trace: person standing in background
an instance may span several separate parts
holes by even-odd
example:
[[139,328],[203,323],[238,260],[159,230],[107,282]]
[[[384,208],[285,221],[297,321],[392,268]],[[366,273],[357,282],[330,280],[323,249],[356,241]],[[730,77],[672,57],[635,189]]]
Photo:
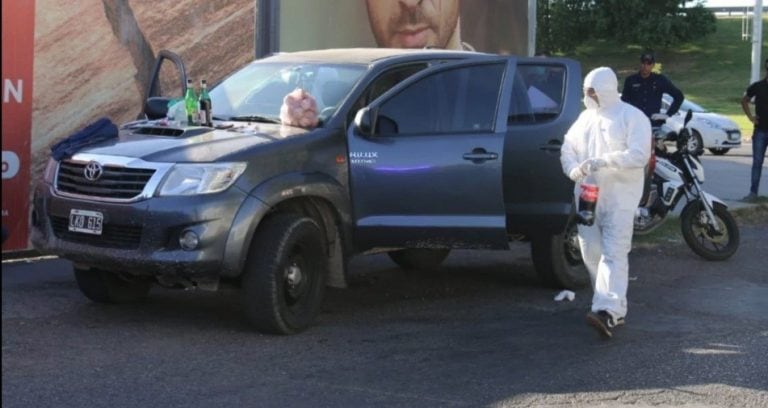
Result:
[[419,48],[432,47],[446,49],[467,50],[474,51],[473,47],[461,41],[460,34],[460,20],[459,16],[460,6],[459,0],[366,0],[367,11],[372,32],[379,47],[394,48]]
[[[655,65],[655,55],[651,52],[644,52],[640,58],[641,64],[638,72],[626,78],[624,84],[621,97],[621,100],[630,104],[641,110],[650,120],[663,120],[677,113],[684,99],[683,93],[676,87],[672,83],[666,76],[652,72]],[[668,94],[674,99],[664,115],[660,113],[662,102],[662,97],[664,93]]]
[[[758,197],[758,189],[762,171],[763,164],[768,144],[768,59],[766,59],[764,66],[766,73],[765,78],[750,85],[741,100],[741,104],[744,112],[749,119],[754,125],[752,140],[753,162],[751,170],[751,180],[750,191],[748,195],[744,197],[743,201],[755,201]],[[750,108],[750,101],[754,98],[755,106],[755,114],[753,115]]]

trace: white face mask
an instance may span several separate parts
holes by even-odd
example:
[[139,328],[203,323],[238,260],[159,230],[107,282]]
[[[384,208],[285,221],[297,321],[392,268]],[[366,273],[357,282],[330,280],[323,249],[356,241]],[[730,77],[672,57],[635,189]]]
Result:
[[586,95],[585,95],[583,99],[583,102],[587,109],[595,109],[599,108],[599,103],[592,98]]

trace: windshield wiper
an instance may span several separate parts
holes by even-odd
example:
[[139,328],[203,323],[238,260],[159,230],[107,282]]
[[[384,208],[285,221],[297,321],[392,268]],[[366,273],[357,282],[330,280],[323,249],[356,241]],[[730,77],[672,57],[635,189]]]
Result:
[[282,122],[278,119],[273,117],[262,116],[258,115],[244,115],[240,116],[232,116],[223,120],[236,121],[253,122],[270,123],[279,124]]

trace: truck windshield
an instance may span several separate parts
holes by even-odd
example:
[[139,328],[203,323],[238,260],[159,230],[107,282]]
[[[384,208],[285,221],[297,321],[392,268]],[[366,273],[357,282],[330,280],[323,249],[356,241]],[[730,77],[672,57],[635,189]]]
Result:
[[257,121],[262,117],[264,122],[275,122],[279,119],[281,106],[286,95],[297,88],[302,88],[315,98],[321,123],[329,118],[349,93],[354,85],[365,71],[367,67],[363,65],[351,65],[276,63],[255,62],[248,65],[224,80],[210,91],[213,108],[213,116],[224,120],[244,118]]

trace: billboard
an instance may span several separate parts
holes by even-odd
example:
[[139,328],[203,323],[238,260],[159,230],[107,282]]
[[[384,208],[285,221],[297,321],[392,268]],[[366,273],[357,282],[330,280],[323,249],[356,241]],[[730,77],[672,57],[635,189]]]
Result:
[[471,50],[504,54],[533,55],[535,40],[535,0],[428,0],[418,1],[396,0],[336,0],[331,7],[327,2],[288,0],[259,0],[257,56],[261,57],[277,51],[285,52],[314,49],[364,47],[418,48],[428,47]]
[[2,0],[2,180],[2,225],[10,234],[8,241],[3,244],[3,250],[27,248],[28,236],[31,132],[34,44],[35,0],[20,1]]
[[214,83],[255,58],[255,0],[220,0],[213,3],[194,0],[178,0],[172,3],[113,0],[62,1],[54,0],[2,0],[2,118],[3,172],[2,223],[11,233],[10,239],[3,244],[3,251],[29,249],[29,218],[32,186],[38,182],[45,168],[53,144],[102,117],[106,117],[119,124],[135,119],[141,111],[152,68],[159,51],[165,49],[180,55],[186,63],[188,75],[196,80],[205,79]]
[[535,25],[530,24],[536,0],[337,0],[330,2],[307,0],[221,0],[214,3],[191,0],[178,0],[172,4],[116,0],[69,2],[50,0],[2,0],[2,63],[3,225],[11,232],[11,238],[3,246],[3,250],[27,249],[31,188],[41,177],[50,153],[50,146],[101,117],[106,117],[119,124],[136,118],[141,110],[154,60],[160,50],[167,49],[181,56],[187,64],[187,74],[196,81],[204,78],[213,84],[254,58],[278,51],[347,47],[408,46],[458,47],[498,53],[531,54]]

